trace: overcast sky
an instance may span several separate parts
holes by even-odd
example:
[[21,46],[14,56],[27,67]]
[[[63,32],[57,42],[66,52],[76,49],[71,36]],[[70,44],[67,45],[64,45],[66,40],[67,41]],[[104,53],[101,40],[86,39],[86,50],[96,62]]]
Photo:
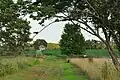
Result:
[[[45,29],[34,38],[34,40],[39,39],[44,39],[48,42],[57,43],[60,41],[63,30],[66,23],[69,23],[67,22],[58,22],[60,23],[55,23],[50,25],[50,26]],[[33,34],[33,32],[37,32],[41,30],[43,27],[38,24],[38,22],[31,19],[28,19],[32,22],[30,24],[32,28],[30,29],[32,30],[30,30],[32,34],[31,35],[32,38],[35,34]],[[82,30],[83,36],[84,34],[85,39],[97,39],[98,40],[96,37],[91,35],[85,31]],[[48,21],[44,24],[46,25],[50,23],[52,21]]]

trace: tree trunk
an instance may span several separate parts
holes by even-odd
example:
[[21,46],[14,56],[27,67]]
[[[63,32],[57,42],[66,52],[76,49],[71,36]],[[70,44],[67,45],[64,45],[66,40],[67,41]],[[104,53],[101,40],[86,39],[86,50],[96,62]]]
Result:
[[111,58],[114,65],[116,69],[116,70],[120,71],[120,62],[119,62],[117,57],[110,44],[110,39],[109,39],[105,37],[106,39],[106,41],[98,35],[97,37],[106,45],[108,52]]
[[109,43],[106,44],[110,57],[112,58],[112,61],[115,67],[119,72],[120,70],[120,62],[119,62],[117,57],[115,53]]

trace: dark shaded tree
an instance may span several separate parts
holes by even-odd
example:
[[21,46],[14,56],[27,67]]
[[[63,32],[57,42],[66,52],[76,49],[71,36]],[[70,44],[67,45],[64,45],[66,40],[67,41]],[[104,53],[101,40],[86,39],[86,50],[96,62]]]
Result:
[[85,48],[88,49],[92,49],[93,47],[92,48],[92,44],[91,40],[86,40],[85,43]]
[[71,54],[80,55],[84,54],[85,48],[84,44],[85,46],[85,40],[81,32],[81,30],[79,26],[78,25],[66,24],[64,30],[63,34],[62,34],[60,42],[60,46],[62,54],[71,55]]
[[91,39],[93,40],[86,40],[85,43],[87,49],[105,49],[105,47],[103,43],[101,41],[95,40]]

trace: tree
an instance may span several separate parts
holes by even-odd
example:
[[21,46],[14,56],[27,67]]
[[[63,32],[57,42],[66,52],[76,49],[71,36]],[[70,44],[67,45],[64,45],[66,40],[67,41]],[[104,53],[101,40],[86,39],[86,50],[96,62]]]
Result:
[[0,47],[2,48],[3,54],[4,55],[21,55],[19,54],[23,53],[24,49],[27,45],[28,43],[31,39],[29,37],[30,33],[29,31],[31,27],[29,25],[29,21],[28,23],[25,19],[24,21],[21,17],[20,19],[19,15],[20,13],[18,12],[18,8],[16,4],[11,0],[0,0],[0,43],[1,43]]
[[66,24],[64,30],[64,31],[61,37],[62,39],[60,41],[60,45],[62,54],[68,54],[66,55],[74,54],[78,55],[77,54],[79,55],[82,54],[80,55],[84,54],[85,46],[84,47],[85,40],[81,32],[81,30],[79,26],[70,24]]
[[40,46],[44,46],[46,49],[47,45],[47,42],[43,39],[38,39],[33,43],[35,44],[33,44],[35,49],[38,50],[40,49]]
[[102,42],[100,41],[95,40],[91,39],[93,40],[86,40],[85,43],[87,49],[105,49],[106,48]]
[[[114,40],[118,48],[120,47],[120,25],[120,1],[118,0],[50,0],[48,1],[44,0],[40,0],[37,5],[29,4],[28,2],[27,12],[31,13],[32,19],[33,18],[39,20],[41,20],[40,24],[45,22],[45,20],[52,18],[50,17],[58,18],[53,22],[67,21],[71,21],[74,25],[77,23],[81,29],[82,29],[99,38],[106,46],[108,50],[110,56],[111,56],[113,63],[118,71],[119,69],[120,71],[120,64],[115,53],[112,48],[110,44],[111,37]],[[34,16],[32,13],[35,13],[33,12],[37,12],[37,15]],[[103,33],[104,34],[104,38],[99,34]],[[63,16],[57,14],[61,14],[65,15]],[[80,26],[82,24],[85,26]],[[28,9],[29,6],[29,11]],[[25,8],[24,9],[25,11]]]
[[85,44],[86,49],[92,49],[93,47],[92,48],[92,44],[91,40],[87,40],[86,39]]

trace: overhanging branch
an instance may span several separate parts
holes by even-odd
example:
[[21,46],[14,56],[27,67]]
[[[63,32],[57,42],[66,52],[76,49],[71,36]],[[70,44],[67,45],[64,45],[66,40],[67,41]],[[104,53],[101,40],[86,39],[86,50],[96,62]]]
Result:
[[99,18],[99,14],[98,13],[94,8],[88,1],[89,0],[86,0],[87,3],[93,10],[97,15],[96,18],[98,16]]
[[50,23],[47,25],[43,27],[45,28],[43,28],[35,35],[32,37],[34,38],[45,29],[52,24],[56,22],[54,21]]
[[[84,30],[93,35],[95,35],[95,34],[91,32],[85,28],[84,28],[80,26],[79,27]],[[71,20],[71,22],[75,25],[74,21]]]

